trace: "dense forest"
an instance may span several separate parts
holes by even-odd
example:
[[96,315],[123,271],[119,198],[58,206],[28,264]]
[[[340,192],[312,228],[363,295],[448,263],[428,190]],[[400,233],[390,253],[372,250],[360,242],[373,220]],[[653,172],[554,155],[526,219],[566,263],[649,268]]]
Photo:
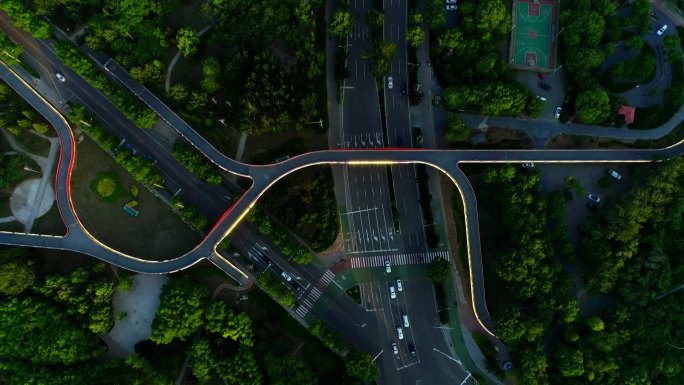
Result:
[[[631,191],[615,199],[610,199],[580,227],[580,241],[576,249],[569,243],[564,221],[564,200],[572,197],[571,190],[555,192],[546,197],[540,195],[539,174],[518,169],[510,165],[488,168],[474,180],[491,192],[479,196],[480,202],[487,201],[482,220],[496,212],[500,221],[497,226],[483,224],[483,244],[486,257],[485,267],[489,272],[488,293],[497,292],[498,296],[488,298],[495,323],[495,333],[508,345],[515,368],[512,375],[521,384],[680,384],[684,379],[682,368],[684,358],[677,352],[683,341],[681,310],[684,300],[680,291],[667,292],[684,284],[684,268],[680,263],[684,245],[682,241],[682,216],[684,212],[684,160],[679,158],[644,167]],[[577,268],[561,271],[561,264]],[[498,242],[487,242],[495,236]],[[598,302],[601,306],[588,306]]]
[[[132,288],[132,281],[126,271],[115,272],[103,263],[80,258],[67,264],[74,267],[62,267],[40,255],[41,251],[2,247],[0,251],[0,357],[0,382],[14,384],[174,384],[187,353],[190,359],[186,383],[209,384],[221,378],[231,385],[259,384],[290,385],[326,383],[331,384],[360,384],[377,376],[377,369],[368,354],[352,350],[344,361],[324,346],[329,346],[339,352],[347,348],[344,339],[321,324],[317,324],[310,331],[321,340],[308,340],[306,329],[291,325],[293,321],[276,305],[265,318],[261,316],[254,319],[244,312],[231,309],[225,302],[211,299],[208,289],[184,276],[174,276],[162,287],[161,302],[154,320],[150,340],[138,343],[126,360],[114,360],[106,355],[107,348],[97,335],[109,331],[114,324],[113,295],[116,289],[126,291]],[[306,341],[294,349],[290,340],[295,336]],[[294,336],[283,335],[280,327],[285,327]],[[257,292],[251,292],[249,296],[264,297]],[[278,316],[280,325],[272,324]],[[115,316],[126,317],[126,313]]]

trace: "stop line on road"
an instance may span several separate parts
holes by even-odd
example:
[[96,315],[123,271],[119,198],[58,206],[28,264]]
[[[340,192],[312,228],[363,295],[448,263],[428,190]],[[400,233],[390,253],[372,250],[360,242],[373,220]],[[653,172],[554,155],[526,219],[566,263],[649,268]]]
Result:
[[356,268],[379,267],[384,266],[385,261],[390,261],[390,265],[406,265],[428,263],[437,258],[441,258],[449,260],[450,256],[448,251],[435,251],[437,252],[417,253],[390,255],[385,255],[365,257],[353,257],[351,260],[351,267]]

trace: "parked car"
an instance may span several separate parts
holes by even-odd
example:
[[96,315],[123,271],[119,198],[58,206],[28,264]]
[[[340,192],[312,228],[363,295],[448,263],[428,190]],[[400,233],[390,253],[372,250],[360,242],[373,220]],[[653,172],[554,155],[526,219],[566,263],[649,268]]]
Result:
[[616,171],[612,169],[608,169],[607,172],[610,176],[617,180],[621,180],[622,176]]
[[392,350],[395,355],[398,355],[399,353],[398,346],[397,344],[393,342],[392,345]]
[[555,114],[556,115],[554,115],[556,119],[560,118],[562,109],[559,105],[556,109]]
[[529,169],[534,168],[534,163],[532,162],[524,162],[526,163],[522,163],[522,168]]
[[544,89],[542,90],[550,91],[551,89],[551,87],[547,84],[543,82],[539,82],[538,84],[539,88]]
[[446,5],[446,10],[449,11],[453,11],[457,9],[457,5],[453,4],[450,4]]
[[397,290],[401,292],[402,290],[403,292],[403,285],[401,279],[397,279],[396,282]]
[[394,286],[389,286],[389,294],[391,299],[396,299],[396,291]]
[[456,4],[457,2],[457,0],[446,0],[446,3],[449,4]]
[[387,79],[388,89],[393,89],[393,80],[392,76],[388,76]]
[[408,343],[409,352],[411,356],[415,356],[416,355],[416,351],[414,346],[411,342],[409,345]]
[[544,97],[540,96],[536,96],[536,98],[542,101],[546,101],[547,99]]
[[588,197],[589,200],[594,201],[592,202],[600,203],[601,199],[600,196],[592,194],[589,194]]
[[60,82],[64,83],[66,82],[66,78],[60,73],[56,73],[55,76]]
[[137,155],[138,151],[134,146],[129,143],[127,143],[123,146],[126,148],[130,150],[133,155]]
[[386,273],[391,273],[392,269],[391,271],[391,266],[389,261],[387,259],[385,262],[385,267]]
[[656,33],[658,36],[662,36],[664,34],[668,27],[667,25],[662,25],[657,31]]
[[397,327],[396,331],[397,331],[398,338],[399,340],[403,340],[404,337],[402,328],[401,327]]

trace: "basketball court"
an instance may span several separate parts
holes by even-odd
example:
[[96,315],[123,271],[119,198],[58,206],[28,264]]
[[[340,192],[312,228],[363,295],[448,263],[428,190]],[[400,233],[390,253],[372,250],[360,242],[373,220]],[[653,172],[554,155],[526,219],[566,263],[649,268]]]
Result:
[[556,44],[555,40],[557,27],[557,4],[555,0],[516,0],[513,4],[512,20],[513,24],[511,43],[509,51],[509,58],[512,68],[541,72],[551,72],[555,66],[555,54]]

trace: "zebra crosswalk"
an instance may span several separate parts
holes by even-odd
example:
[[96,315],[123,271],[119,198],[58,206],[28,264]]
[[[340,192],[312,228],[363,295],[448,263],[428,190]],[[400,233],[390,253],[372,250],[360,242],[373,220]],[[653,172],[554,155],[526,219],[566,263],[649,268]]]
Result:
[[428,263],[437,258],[450,259],[449,252],[447,251],[434,251],[434,252],[391,255],[384,255],[364,257],[353,257],[351,260],[351,264],[352,268],[380,267],[385,265],[385,261],[390,261],[391,266]]
[[323,275],[315,285],[313,285],[312,289],[309,291],[299,299],[299,305],[295,311],[295,312],[299,317],[304,318],[313,307],[322,294],[330,283],[334,281],[335,275],[330,270],[326,270]]

